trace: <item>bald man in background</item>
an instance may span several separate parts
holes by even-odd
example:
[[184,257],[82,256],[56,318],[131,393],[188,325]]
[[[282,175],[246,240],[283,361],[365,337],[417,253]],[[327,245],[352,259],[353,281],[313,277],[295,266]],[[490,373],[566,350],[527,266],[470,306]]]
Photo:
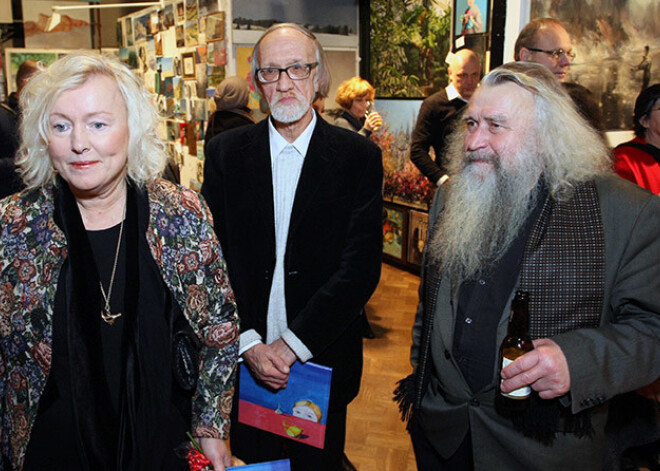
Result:
[[[422,103],[412,137],[410,158],[420,171],[434,184],[439,185],[442,177],[446,172],[446,163],[444,158],[445,142],[453,127],[452,125],[459,115],[478,86],[481,73],[481,63],[478,56],[471,49],[461,49],[450,56],[448,71],[450,83],[446,88],[426,98]],[[435,154],[435,160],[430,156],[429,151],[432,146]]]

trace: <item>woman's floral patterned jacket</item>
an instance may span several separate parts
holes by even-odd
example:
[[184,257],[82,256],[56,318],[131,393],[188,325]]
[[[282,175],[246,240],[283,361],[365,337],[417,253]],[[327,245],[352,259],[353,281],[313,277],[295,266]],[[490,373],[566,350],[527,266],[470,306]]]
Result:
[[[16,469],[21,469],[31,430],[36,418],[39,401],[45,387],[51,363],[52,325],[54,302],[60,270],[67,253],[67,244],[63,233],[54,222],[54,187],[47,187],[42,189],[22,192],[0,201],[0,415],[2,422],[1,441],[2,453]],[[206,205],[197,193],[161,180],[147,186],[150,213],[146,239],[164,280],[202,344],[200,355],[200,374],[193,400],[192,428],[195,436],[227,438],[229,433],[229,415],[232,401],[238,345],[238,320],[235,310],[221,312],[222,304],[234,301],[220,245],[213,231],[212,217]]]

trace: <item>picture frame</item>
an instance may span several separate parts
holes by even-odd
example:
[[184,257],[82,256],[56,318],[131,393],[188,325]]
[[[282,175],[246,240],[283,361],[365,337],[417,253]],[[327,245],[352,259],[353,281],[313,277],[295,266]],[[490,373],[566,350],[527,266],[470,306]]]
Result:
[[206,39],[207,43],[216,41],[225,40],[226,22],[226,16],[224,11],[220,11],[209,15],[205,17],[206,30]]
[[184,79],[195,79],[195,52],[186,52],[181,55],[182,71],[182,75]]
[[428,213],[411,209],[409,210],[408,231],[407,255],[406,259],[408,264],[412,264],[421,267],[423,258],[423,254],[426,242],[428,231],[428,226],[429,222]]
[[383,256],[385,260],[389,260],[401,265],[405,264],[406,258],[407,221],[408,217],[408,212],[405,207],[391,203],[385,202],[384,205],[383,238]]
[[491,14],[490,9],[490,0],[453,0],[452,30],[454,39],[464,36],[475,34],[484,34],[489,32],[490,25],[489,24]]

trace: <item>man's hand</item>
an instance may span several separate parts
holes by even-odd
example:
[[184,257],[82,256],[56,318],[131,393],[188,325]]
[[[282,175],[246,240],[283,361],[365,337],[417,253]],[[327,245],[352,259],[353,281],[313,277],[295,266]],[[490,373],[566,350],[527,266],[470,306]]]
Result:
[[637,390],[638,393],[647,398],[653,400],[660,402],[660,377],[657,380],[650,384]]
[[560,347],[553,341],[549,339],[539,339],[533,341],[535,349],[518,358],[511,364],[502,370],[501,374],[503,381],[500,386],[502,391],[506,393],[528,385],[537,392],[542,399],[550,399],[564,395],[570,390],[570,375],[566,359]]
[[[255,378],[269,387],[275,390],[285,388],[289,377],[289,367],[293,362],[289,363],[283,359],[280,353],[281,346],[276,346],[275,343],[270,345],[259,343],[254,346],[243,353],[243,357]],[[281,342],[281,339],[275,342]]]
[[225,468],[232,465],[231,455],[227,446],[226,441],[214,438],[199,438],[198,441],[202,449],[204,455],[211,461],[214,471],[225,471]]

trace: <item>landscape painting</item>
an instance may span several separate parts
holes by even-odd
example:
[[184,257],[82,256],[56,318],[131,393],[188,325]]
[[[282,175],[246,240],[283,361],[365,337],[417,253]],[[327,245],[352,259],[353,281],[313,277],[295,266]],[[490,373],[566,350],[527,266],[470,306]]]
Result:
[[315,33],[353,35],[357,37],[358,15],[358,9],[355,0],[334,0],[330,2],[320,2],[316,0],[293,0],[283,1],[261,0],[233,2],[233,29],[250,29],[255,30],[266,29],[276,22],[293,22],[302,24]]

